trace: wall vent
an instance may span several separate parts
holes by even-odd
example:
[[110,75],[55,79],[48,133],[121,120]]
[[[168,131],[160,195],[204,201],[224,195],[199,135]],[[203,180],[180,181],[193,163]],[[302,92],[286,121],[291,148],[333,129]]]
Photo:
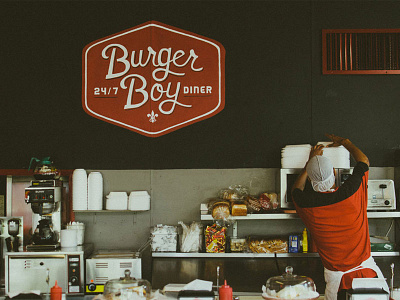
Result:
[[400,74],[400,63],[399,59],[400,45],[400,29],[324,29],[322,32],[322,60],[323,74]]

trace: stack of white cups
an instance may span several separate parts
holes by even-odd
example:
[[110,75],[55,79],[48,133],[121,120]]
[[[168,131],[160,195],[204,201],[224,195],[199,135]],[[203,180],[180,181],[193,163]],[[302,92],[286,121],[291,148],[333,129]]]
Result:
[[103,208],[103,181],[102,174],[99,172],[91,172],[88,177],[88,210],[102,210]]
[[85,170],[83,169],[75,169],[73,173],[73,179],[72,177],[73,185],[73,190],[72,194],[73,200],[73,210],[87,210],[88,208],[88,195],[87,174]]

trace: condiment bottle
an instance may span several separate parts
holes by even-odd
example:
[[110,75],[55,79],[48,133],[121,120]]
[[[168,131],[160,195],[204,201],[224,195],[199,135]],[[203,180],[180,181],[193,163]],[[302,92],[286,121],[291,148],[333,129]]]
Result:
[[232,300],[233,296],[232,288],[228,285],[226,280],[224,280],[224,285],[222,285],[219,289],[219,300]]
[[53,300],[61,300],[62,298],[62,289],[61,287],[57,285],[57,281],[56,279],[55,284],[51,289],[50,294],[50,299]]
[[308,251],[308,239],[307,230],[308,229],[304,228],[302,236],[302,243],[303,249],[303,253],[307,253]]

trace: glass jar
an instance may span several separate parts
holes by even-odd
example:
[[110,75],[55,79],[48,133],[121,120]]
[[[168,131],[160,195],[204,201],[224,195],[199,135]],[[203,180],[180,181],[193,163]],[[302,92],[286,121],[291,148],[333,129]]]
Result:
[[285,274],[269,278],[266,283],[266,286],[263,286],[263,297],[268,300],[283,299],[316,299],[319,297],[319,293],[316,291],[316,287],[314,282],[312,279],[305,276],[294,275],[292,266],[287,266],[285,270]]
[[143,300],[150,299],[151,289],[151,284],[147,280],[141,279],[137,279],[130,277],[130,270],[125,270],[125,277],[121,277],[120,279],[114,279],[107,281],[104,287],[104,291],[103,295],[106,300]]

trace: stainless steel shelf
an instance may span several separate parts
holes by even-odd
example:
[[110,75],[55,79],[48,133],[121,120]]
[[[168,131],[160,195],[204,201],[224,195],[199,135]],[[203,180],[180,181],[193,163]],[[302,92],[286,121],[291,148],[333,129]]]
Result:
[[[234,216],[231,217],[232,219],[237,221],[244,220],[266,220],[289,219],[299,219],[299,216],[295,213],[272,213],[270,214],[250,214],[246,216],[238,216],[234,217]],[[367,212],[368,219],[369,218],[400,218],[400,212],[398,211],[386,211],[378,212],[374,211],[374,212],[370,211],[372,212]],[[211,215],[201,215],[201,220],[206,221],[212,221],[213,219]]]
[[[272,213],[270,214],[250,214],[246,216],[231,216],[232,219],[237,221],[242,220],[262,220],[283,219],[297,219],[300,217],[296,214],[276,213]],[[209,221],[213,220],[212,215],[201,215],[201,220],[208,221]]]
[[398,211],[385,211],[381,212],[367,212],[368,218],[400,218],[400,212]]
[[[273,258],[276,256],[277,258],[294,257],[300,258],[313,257],[319,257],[318,253],[278,253],[274,254],[252,253],[189,253],[167,252],[153,252],[151,257],[158,258],[218,258]],[[372,252],[372,256],[377,257],[399,256],[400,253],[396,251],[397,252]]]
[[148,211],[150,210],[74,210],[74,213],[134,213]]

